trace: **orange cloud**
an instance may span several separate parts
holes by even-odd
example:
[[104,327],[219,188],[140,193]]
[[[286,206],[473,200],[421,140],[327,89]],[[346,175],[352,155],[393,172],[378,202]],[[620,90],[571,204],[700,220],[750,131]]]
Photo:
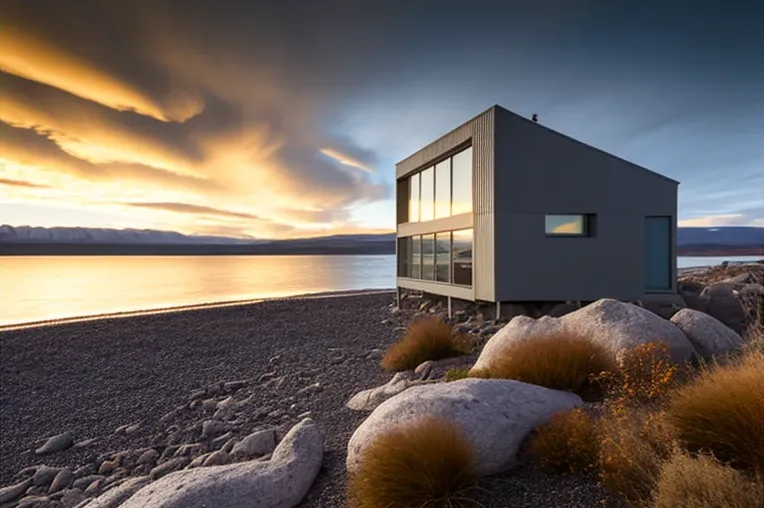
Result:
[[372,168],[356,159],[346,154],[342,153],[338,150],[330,148],[324,148],[320,150],[320,152],[332,158],[345,165],[351,166],[360,169],[369,173],[376,173]]

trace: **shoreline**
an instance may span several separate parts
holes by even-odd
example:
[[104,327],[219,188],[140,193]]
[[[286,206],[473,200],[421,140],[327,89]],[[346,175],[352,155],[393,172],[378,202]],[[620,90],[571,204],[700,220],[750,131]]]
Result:
[[66,317],[19,323],[0,324],[0,332],[13,331],[85,322],[147,316],[162,314],[172,314],[190,311],[242,306],[249,306],[273,301],[300,300],[354,296],[361,296],[390,293],[394,293],[395,288],[386,288],[372,289],[324,291],[312,293],[304,293],[286,296],[257,298],[249,299],[213,302],[146,309],[104,313],[91,315]]

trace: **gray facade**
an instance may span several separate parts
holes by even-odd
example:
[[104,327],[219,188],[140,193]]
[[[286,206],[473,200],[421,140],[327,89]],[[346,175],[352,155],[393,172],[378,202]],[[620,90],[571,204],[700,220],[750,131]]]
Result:
[[[398,286],[462,299],[493,302],[590,301],[606,297],[624,300],[634,300],[676,294],[676,248],[677,182],[561,134],[496,105],[397,164]],[[424,190],[426,173],[416,174],[468,146],[472,146],[471,211],[429,220],[409,220],[429,205]],[[441,257],[463,255],[446,246],[447,232],[436,237],[432,257],[436,272],[427,269],[431,233],[462,230],[472,228],[472,284],[454,284],[457,261],[452,262],[448,279]],[[559,216],[572,216],[585,226],[585,234],[561,234],[547,226]],[[412,273],[413,259],[422,263],[418,273]],[[411,254],[413,240],[424,253]],[[667,283],[650,288],[656,276]],[[456,179],[456,162],[451,162],[452,179]],[[420,198],[411,197],[421,184]],[[431,280],[442,275],[450,282]],[[465,191],[454,185],[452,193]],[[442,191],[450,184],[443,180]],[[436,215],[440,204],[435,200]]]

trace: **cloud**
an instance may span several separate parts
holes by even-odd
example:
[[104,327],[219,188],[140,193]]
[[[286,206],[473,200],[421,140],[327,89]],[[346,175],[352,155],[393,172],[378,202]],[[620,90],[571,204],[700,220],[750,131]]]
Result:
[[48,188],[49,186],[41,184],[20,180],[10,179],[4,178],[0,178],[0,185],[3,185],[12,187],[35,188]]
[[744,213],[733,213],[729,214],[722,214],[696,217],[688,219],[678,220],[678,227],[712,227],[735,226],[755,226],[760,227],[764,226],[764,213],[758,216],[754,216]]
[[131,202],[129,203],[120,203],[129,206],[157,210],[188,214],[199,214],[233,218],[263,220],[254,215],[246,213],[228,211],[206,206],[183,203],[171,203]]
[[376,172],[372,168],[360,161],[348,155],[342,153],[337,150],[330,148],[324,148],[319,151],[327,156],[332,158],[345,165],[351,166],[360,169],[369,173],[373,173]]

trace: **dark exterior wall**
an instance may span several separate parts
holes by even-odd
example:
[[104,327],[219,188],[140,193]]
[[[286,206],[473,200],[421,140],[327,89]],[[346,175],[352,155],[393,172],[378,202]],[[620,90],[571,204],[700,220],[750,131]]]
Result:
[[[671,180],[543,127],[501,108],[495,108],[495,249],[496,297],[498,301],[591,300],[606,297],[628,300],[644,297],[643,242],[644,217],[648,215],[667,215],[673,218],[675,240],[676,229],[677,183]],[[577,214],[596,213],[596,233],[594,237],[546,237],[543,217],[548,214]],[[672,280],[676,280],[675,245],[672,241]]]

